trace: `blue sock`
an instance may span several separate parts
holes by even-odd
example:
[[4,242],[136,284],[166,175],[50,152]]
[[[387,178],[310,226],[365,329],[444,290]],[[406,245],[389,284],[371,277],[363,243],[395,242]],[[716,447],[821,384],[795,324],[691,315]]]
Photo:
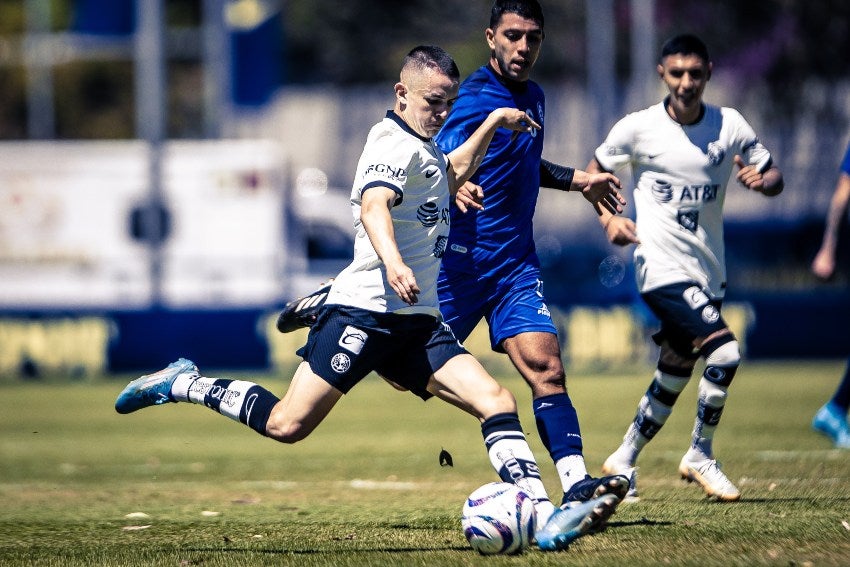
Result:
[[565,456],[582,455],[583,448],[580,428],[576,411],[567,393],[561,393],[535,399],[532,404],[538,431],[541,440],[555,463]]

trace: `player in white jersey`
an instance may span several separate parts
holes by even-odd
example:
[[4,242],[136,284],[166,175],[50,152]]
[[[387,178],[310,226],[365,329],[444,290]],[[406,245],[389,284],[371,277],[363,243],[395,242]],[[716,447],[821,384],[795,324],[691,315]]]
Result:
[[[205,406],[281,443],[294,443],[307,437],[324,419],[342,396],[371,371],[425,399],[435,395],[479,419],[490,462],[504,482],[512,482],[532,496],[541,528],[536,535],[538,545],[545,550],[563,549],[578,537],[599,529],[616,508],[618,498],[610,493],[569,509],[556,509],[550,501],[522,429],[513,395],[499,385],[457,340],[440,316],[436,290],[437,274],[448,231],[450,199],[476,169],[498,127],[525,132],[541,127],[523,111],[508,107],[494,110],[466,142],[446,156],[431,139],[442,125],[459,88],[459,71],[450,56],[437,46],[419,46],[407,54],[395,91],[396,103],[385,119],[371,130],[358,165],[351,196],[356,231],[354,260],[336,279],[300,354],[303,358],[283,399],[251,381],[203,377],[193,362],[182,358],[163,370],[130,382],[117,398],[115,408],[120,414],[167,402],[189,402]],[[480,206],[481,194],[473,194]]]
[[602,470],[609,474],[623,474],[631,477],[630,496],[636,497],[635,463],[639,453],[665,423],[701,356],[707,365],[699,383],[697,413],[690,446],[678,468],[683,478],[699,483],[708,496],[729,502],[740,498],[739,490],[728,480],[715,459],[712,440],[741,357],[737,341],[720,314],[726,286],[722,214],[727,182],[735,165],[737,181],[746,188],[770,197],[781,193],[784,184],[781,172],[744,118],[734,109],[709,105],[701,100],[713,68],[705,44],[693,35],[679,35],[665,42],[657,69],[670,94],[659,104],[628,115],[615,124],[588,167],[588,172],[613,171],[630,166],[636,183],[634,194],[636,221],[604,211],[600,219],[610,241],[618,245],[637,244],[634,255],[636,278],[640,294],[661,323],[661,330],[653,338],[661,346],[657,369],[619,448],[607,458]]

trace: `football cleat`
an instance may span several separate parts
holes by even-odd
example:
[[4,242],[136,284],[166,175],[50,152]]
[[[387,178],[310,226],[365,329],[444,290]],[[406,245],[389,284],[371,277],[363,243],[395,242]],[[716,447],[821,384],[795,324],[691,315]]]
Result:
[[175,402],[171,395],[171,388],[177,376],[186,373],[198,375],[198,368],[188,359],[180,358],[165,368],[155,373],[143,376],[129,383],[118,396],[115,403],[115,408],[118,413],[127,414],[149,406]]
[[606,523],[608,518],[615,512],[619,499],[615,494],[605,494],[584,502],[563,506],[555,511],[543,528],[536,532],[535,538],[540,549],[546,551],[556,551],[566,549],[572,542],[581,537],[595,532],[597,527]]
[[683,479],[689,482],[696,482],[701,486],[707,497],[726,502],[736,501],[740,499],[740,492],[732,483],[721,470],[720,465],[715,459],[690,460],[686,454],[680,463],[679,471]]
[[590,500],[606,494],[614,494],[618,500],[622,500],[626,495],[629,488],[629,477],[617,474],[616,475],[606,476],[595,478],[588,475],[582,480],[573,485],[568,491],[564,492],[562,501],[562,505],[574,502],[582,502]]
[[278,317],[276,325],[277,329],[282,333],[288,333],[298,329],[312,326],[315,322],[319,311],[326,301],[333,279],[322,284],[315,292],[304,297],[298,298],[286,304]]
[[827,403],[819,409],[813,419],[812,424],[813,429],[825,435],[831,439],[837,449],[850,449],[850,427],[847,420],[846,413],[831,403]]
[[615,475],[624,476],[629,479],[629,486],[623,501],[626,502],[637,502],[640,498],[636,486],[637,472],[637,468],[628,462],[618,460],[616,452],[607,458],[602,467],[603,473],[607,475]]

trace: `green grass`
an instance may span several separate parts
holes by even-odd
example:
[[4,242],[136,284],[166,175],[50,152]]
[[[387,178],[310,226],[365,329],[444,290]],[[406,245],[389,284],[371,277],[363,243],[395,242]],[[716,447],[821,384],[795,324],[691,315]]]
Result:
[[[487,461],[476,421],[440,401],[422,402],[371,378],[353,390],[309,439],[293,446],[279,445],[205,409],[188,405],[167,405],[120,417],[111,407],[124,379],[68,384],[0,383],[0,565],[168,565],[181,566],[288,565],[311,566],[384,565],[741,565],[848,565],[850,552],[850,451],[838,451],[809,428],[812,414],[834,390],[844,365],[841,361],[818,363],[744,364],[736,379],[714,444],[728,474],[744,493],[741,503],[708,503],[695,486],[682,483],[675,470],[689,439],[695,404],[695,380],[688,386],[667,425],[643,453],[639,463],[641,502],[621,506],[605,533],[580,539],[565,553],[528,552],[521,557],[480,557],[467,546],[457,520],[464,497],[480,484],[496,479]],[[627,375],[572,375],[568,382],[582,422],[587,463],[594,473],[618,443],[650,378],[648,366]],[[560,494],[553,468],[539,442],[529,412],[528,389],[512,376],[502,380],[519,398],[522,418],[552,495]],[[285,381],[265,375],[257,380],[282,394]],[[443,447],[453,455],[454,467],[439,467],[438,454]]]

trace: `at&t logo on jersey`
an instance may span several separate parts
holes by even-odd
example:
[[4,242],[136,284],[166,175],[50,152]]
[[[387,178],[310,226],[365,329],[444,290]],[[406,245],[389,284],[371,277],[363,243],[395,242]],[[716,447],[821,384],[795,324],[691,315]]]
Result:
[[666,203],[671,201],[673,196],[673,190],[671,184],[664,180],[656,180],[653,184],[651,191],[655,200],[661,203]]
[[450,217],[448,208],[440,209],[436,203],[432,201],[428,201],[417,208],[417,218],[423,227],[430,228],[434,226],[438,223],[442,223],[446,225],[450,225]]
[[713,184],[709,185],[705,184],[684,185],[679,192],[679,202],[711,202],[716,200],[719,188],[719,184]]
[[431,227],[437,224],[440,219],[440,210],[437,204],[432,201],[421,204],[417,211],[417,218],[424,227]]

